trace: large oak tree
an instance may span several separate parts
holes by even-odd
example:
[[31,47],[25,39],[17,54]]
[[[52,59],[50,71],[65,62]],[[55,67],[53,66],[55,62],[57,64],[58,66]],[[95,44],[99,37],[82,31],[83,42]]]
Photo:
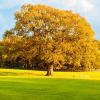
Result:
[[[19,44],[20,48],[17,52],[17,56],[18,54],[27,59],[27,60],[30,66],[31,65],[33,60],[34,62],[32,63],[35,63],[37,59],[40,65],[42,65],[48,69],[47,74],[48,75],[52,75],[53,73],[53,69],[58,68],[58,69],[63,67],[66,66],[69,68],[73,67],[73,69],[78,70],[76,69],[86,70],[87,68],[91,68],[95,65],[93,65],[96,60],[96,45],[94,42],[94,33],[91,27],[83,17],[82,17],[78,14],[76,14],[70,11],[62,10],[57,9],[43,5],[34,5],[28,4],[22,6],[20,11],[17,11],[15,15],[16,20],[15,27],[14,26],[13,34],[18,37],[21,37],[22,45]],[[7,31],[5,35],[7,37],[9,37],[9,35],[12,35],[12,32]],[[93,45],[94,45],[94,47],[90,46]],[[34,60],[35,57],[35,62]]]

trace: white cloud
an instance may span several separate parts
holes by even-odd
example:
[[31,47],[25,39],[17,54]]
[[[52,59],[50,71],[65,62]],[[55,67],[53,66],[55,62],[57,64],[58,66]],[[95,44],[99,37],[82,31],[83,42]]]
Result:
[[80,8],[82,8],[84,12],[90,12],[96,7],[89,1],[91,0],[80,0],[82,1],[78,4],[80,4]]
[[59,5],[64,6],[64,8],[72,9],[73,10],[79,10],[85,13],[88,13],[92,11],[95,7],[93,3],[91,3],[91,0],[50,0],[49,2],[61,4]]

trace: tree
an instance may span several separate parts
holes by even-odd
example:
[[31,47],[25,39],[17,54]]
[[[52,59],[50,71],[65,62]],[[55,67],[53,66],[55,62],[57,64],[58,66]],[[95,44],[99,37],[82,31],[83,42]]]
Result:
[[[15,55],[18,55],[25,59],[26,64],[29,68],[29,66],[33,66],[33,63],[36,63],[36,60],[38,60],[38,64],[43,65],[47,70],[47,74],[45,75],[52,75],[53,73],[53,69],[58,68],[58,69],[63,67],[66,66],[76,70],[77,69],[84,69],[87,65],[87,61],[88,63],[88,67],[96,60],[90,58],[96,55],[91,51],[95,49],[94,48],[90,46],[95,42],[93,42],[94,38],[94,33],[91,27],[84,18],[79,15],[74,13],[70,11],[61,10],[50,7],[43,5],[36,5],[26,4],[28,5],[23,5],[20,11],[17,11],[15,15],[16,21],[15,26],[13,29],[13,35],[18,38],[21,37],[21,42],[19,45],[16,41],[17,45],[17,47],[21,48],[19,49],[17,49],[17,54]],[[6,36],[12,35],[12,32],[7,31],[5,35]],[[84,56],[88,54],[90,55],[91,53],[92,52],[92,55],[90,56]]]
[[99,40],[95,40],[94,43],[96,44],[96,48],[95,51],[96,49],[95,55],[96,59],[95,63],[95,67],[96,69],[100,69],[100,41]]
[[[15,32],[19,35],[21,35],[24,37],[30,37],[30,33],[32,38],[33,37],[34,41],[37,37],[38,49],[38,53],[41,60],[48,66],[48,70],[47,75],[51,75],[53,70],[53,67],[57,67],[62,65],[64,64],[65,56],[67,45],[68,41],[72,43],[76,41],[83,40],[83,42],[86,40],[93,39],[94,32],[92,30],[90,26],[85,20],[85,19],[80,16],[80,15],[72,13],[71,11],[66,11],[60,10],[50,7],[42,5],[38,5],[34,6],[30,4],[26,5],[23,5],[20,11],[16,12],[16,25],[15,30],[18,32]],[[35,42],[36,44],[36,41]],[[76,64],[76,61],[75,62]]]

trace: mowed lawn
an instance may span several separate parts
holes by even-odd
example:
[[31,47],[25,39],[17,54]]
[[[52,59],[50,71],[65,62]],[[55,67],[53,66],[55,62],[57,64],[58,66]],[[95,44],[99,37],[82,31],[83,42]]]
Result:
[[[2,69],[0,69],[0,100],[100,100],[100,73],[98,72],[79,72],[81,73],[75,72],[54,72],[54,76],[48,77],[44,76],[46,72],[40,71],[36,71],[20,70]],[[70,76],[67,76],[65,75],[69,75]]]

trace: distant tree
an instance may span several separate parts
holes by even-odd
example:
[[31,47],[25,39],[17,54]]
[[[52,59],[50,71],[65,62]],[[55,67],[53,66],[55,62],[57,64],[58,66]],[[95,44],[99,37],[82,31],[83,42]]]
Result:
[[[95,64],[95,68],[98,69],[100,69],[100,40],[96,40],[94,41],[96,45],[97,46],[93,48],[95,48],[95,54],[96,60],[94,64]],[[92,45],[92,47],[93,47],[93,46]]]

